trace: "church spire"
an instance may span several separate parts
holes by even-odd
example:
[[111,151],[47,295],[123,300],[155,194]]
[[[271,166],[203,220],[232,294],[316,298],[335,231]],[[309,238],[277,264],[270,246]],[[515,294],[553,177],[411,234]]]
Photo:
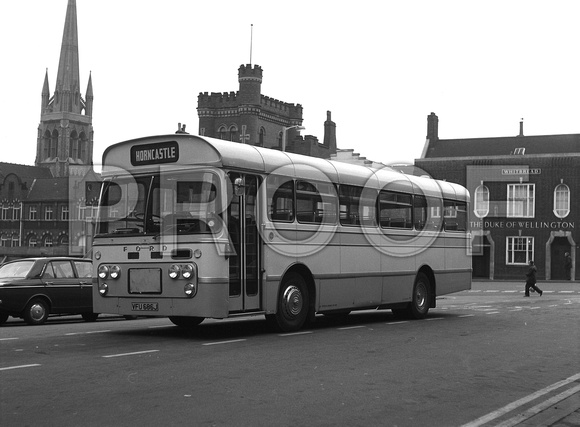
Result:
[[55,104],[53,111],[71,112],[79,114],[81,111],[82,105],[80,101],[80,80],[79,63],[78,42],[77,19],[76,0],[69,0],[68,2],[62,41],[55,93]]
[[86,102],[82,97],[80,90],[79,52],[78,41],[76,0],[68,0],[55,90],[54,95],[50,97],[48,81],[48,71],[46,72],[42,94],[42,105],[40,123],[38,128],[36,165],[49,168],[55,177],[69,176],[75,174],[81,173],[84,167],[92,165],[93,147],[93,131],[92,122],[93,98],[92,77],[89,76],[86,94]]

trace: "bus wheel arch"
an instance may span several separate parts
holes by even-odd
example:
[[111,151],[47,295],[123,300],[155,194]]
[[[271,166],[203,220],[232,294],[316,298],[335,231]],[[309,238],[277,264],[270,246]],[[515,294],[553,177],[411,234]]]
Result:
[[315,311],[315,289],[314,280],[310,271],[307,267],[301,264],[296,264],[286,271],[281,280],[278,292],[276,314],[266,316],[267,320],[281,331],[286,332],[290,332],[298,330],[306,323],[314,319]]

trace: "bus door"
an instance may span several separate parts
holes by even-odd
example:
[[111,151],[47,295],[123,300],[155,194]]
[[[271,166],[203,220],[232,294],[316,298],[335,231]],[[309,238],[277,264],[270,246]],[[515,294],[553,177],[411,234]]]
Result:
[[234,173],[230,173],[229,176],[233,187],[235,183],[243,188],[243,195],[234,195],[228,208],[228,229],[234,252],[229,258],[229,300],[230,312],[250,311],[260,309],[261,291],[260,280],[261,276],[260,237],[258,230],[257,214],[258,210],[256,203],[259,183],[259,178],[253,175]]

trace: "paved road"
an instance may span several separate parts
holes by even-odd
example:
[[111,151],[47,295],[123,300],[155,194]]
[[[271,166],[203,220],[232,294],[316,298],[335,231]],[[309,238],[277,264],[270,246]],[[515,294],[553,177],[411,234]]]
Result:
[[[296,334],[271,334],[263,320],[209,321],[194,333],[184,333],[164,319],[123,320],[113,319],[87,324],[75,318],[52,319],[45,327],[27,327],[15,320],[0,329],[0,394],[0,425],[18,425],[40,420],[59,425],[292,425],[471,426],[564,426],[578,418],[578,365],[573,358],[578,355],[576,311],[580,308],[580,285],[573,283],[540,283],[546,294],[523,298],[523,284],[512,282],[476,282],[472,290],[440,298],[438,305],[424,322],[399,321],[387,313],[370,312],[353,315],[343,321],[321,317],[313,327]],[[576,327],[572,340],[564,328]],[[21,404],[14,396],[23,397]]]

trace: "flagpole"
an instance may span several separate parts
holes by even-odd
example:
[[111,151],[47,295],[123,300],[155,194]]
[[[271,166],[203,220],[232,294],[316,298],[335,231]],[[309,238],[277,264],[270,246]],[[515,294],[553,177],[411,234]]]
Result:
[[251,32],[250,49],[250,66],[252,63],[252,53],[253,35],[253,24],[251,24]]

